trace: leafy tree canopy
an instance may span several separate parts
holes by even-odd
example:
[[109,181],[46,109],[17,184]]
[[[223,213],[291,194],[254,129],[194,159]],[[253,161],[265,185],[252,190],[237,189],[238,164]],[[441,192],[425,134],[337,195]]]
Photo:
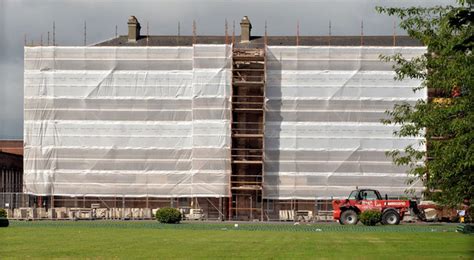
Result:
[[457,206],[466,199],[474,199],[474,112],[473,86],[474,68],[473,52],[474,42],[474,15],[472,1],[459,1],[457,6],[450,6],[395,8],[377,7],[378,11],[401,19],[400,27],[406,31],[410,36],[422,42],[427,48],[427,52],[424,56],[412,59],[405,59],[401,54],[382,58],[387,61],[395,62],[396,79],[401,80],[405,78],[421,79],[423,83],[421,87],[414,89],[414,91],[428,91],[429,100],[418,100],[414,105],[406,103],[395,105],[392,111],[387,111],[388,117],[383,123],[400,125],[400,130],[395,132],[395,136],[404,137],[425,136],[427,151],[420,151],[411,146],[406,147],[403,151],[393,151],[389,152],[397,165],[411,165],[410,174],[423,180],[427,189],[427,196],[444,205]]

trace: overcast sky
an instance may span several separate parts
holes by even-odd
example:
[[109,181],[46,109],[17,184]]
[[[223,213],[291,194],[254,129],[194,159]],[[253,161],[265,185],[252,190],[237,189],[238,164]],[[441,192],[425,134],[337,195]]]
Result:
[[[300,23],[300,35],[328,35],[328,21],[331,20],[333,35],[360,35],[360,22],[364,20],[364,35],[392,35],[394,18],[379,14],[373,9],[377,6],[418,6],[454,4],[454,0],[315,0],[311,1],[295,0],[174,0],[165,1],[153,0],[24,0],[0,0],[0,139],[22,139],[23,133],[23,50],[25,34],[28,42],[39,43],[42,34],[46,43],[47,32],[52,30],[53,20],[56,25],[56,43],[60,45],[82,45],[84,21],[87,21],[87,40],[89,44],[114,37],[116,24],[119,34],[126,34],[128,16],[136,15],[144,28],[148,21],[150,34],[176,34],[178,21],[181,21],[181,35],[191,34],[193,18],[197,23],[197,34],[224,35],[224,19],[228,20],[231,28],[232,21],[236,21],[236,33],[240,34],[238,24],[242,16],[247,15],[253,23],[253,34],[263,34],[265,19],[267,22],[269,35],[295,35],[297,19]],[[398,28],[397,34],[404,34]]]

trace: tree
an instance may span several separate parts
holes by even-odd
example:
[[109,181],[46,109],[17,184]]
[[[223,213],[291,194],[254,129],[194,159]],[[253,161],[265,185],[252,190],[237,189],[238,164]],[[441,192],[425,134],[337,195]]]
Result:
[[474,116],[473,111],[474,107],[473,90],[474,64],[473,53],[474,41],[473,10],[472,2],[460,1],[457,6],[449,6],[398,8],[377,7],[377,11],[393,16],[398,16],[401,20],[400,27],[406,31],[408,35],[420,41],[427,47],[427,53],[423,56],[409,60],[400,55],[396,55],[381,58],[395,63],[394,68],[397,80],[408,78],[419,79],[423,81],[422,86],[413,91],[424,91],[428,88],[429,97],[427,101],[419,100],[413,105],[405,103],[395,105],[392,111],[387,111],[388,119],[382,121],[386,124],[393,124],[400,125],[400,129],[393,134],[399,137],[425,136],[426,151],[420,151],[411,146],[406,147],[403,151],[392,151],[388,153],[397,165],[409,165],[411,175],[421,178],[426,186],[426,196],[444,205],[457,206],[466,199],[474,199]]

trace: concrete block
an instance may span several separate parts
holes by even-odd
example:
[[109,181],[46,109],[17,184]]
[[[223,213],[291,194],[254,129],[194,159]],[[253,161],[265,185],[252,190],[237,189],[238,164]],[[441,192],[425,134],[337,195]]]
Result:
[[99,208],[95,210],[97,211],[96,212],[95,217],[98,219],[105,219],[107,216],[107,209],[105,208]]
[[143,218],[145,219],[149,219],[154,218],[152,214],[152,209],[146,208],[142,209],[143,211]]
[[131,211],[131,218],[134,219],[142,219],[142,216],[140,208],[132,208]]
[[64,207],[59,207],[61,208],[55,208],[56,218],[59,219],[67,219],[68,217],[68,209]]
[[6,209],[7,217],[8,218],[13,219],[14,218],[14,214],[13,211],[15,210],[11,209]]
[[36,219],[38,218],[37,209],[35,208],[27,208],[27,213],[28,217],[26,218],[31,219]]
[[123,209],[124,215],[122,216],[126,219],[131,219],[132,214],[130,213],[132,213],[131,208],[125,208]]
[[56,219],[57,217],[56,209],[52,208],[48,210],[47,214],[47,218],[50,219]]
[[48,214],[45,208],[37,208],[36,211],[36,218],[40,219],[47,218],[48,216]]

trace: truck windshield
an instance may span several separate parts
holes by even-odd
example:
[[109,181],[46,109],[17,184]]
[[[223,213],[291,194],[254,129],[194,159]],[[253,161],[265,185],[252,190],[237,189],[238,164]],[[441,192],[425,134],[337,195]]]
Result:
[[357,198],[358,191],[356,189],[354,192],[353,190],[350,194],[348,199],[351,200],[356,200]]

